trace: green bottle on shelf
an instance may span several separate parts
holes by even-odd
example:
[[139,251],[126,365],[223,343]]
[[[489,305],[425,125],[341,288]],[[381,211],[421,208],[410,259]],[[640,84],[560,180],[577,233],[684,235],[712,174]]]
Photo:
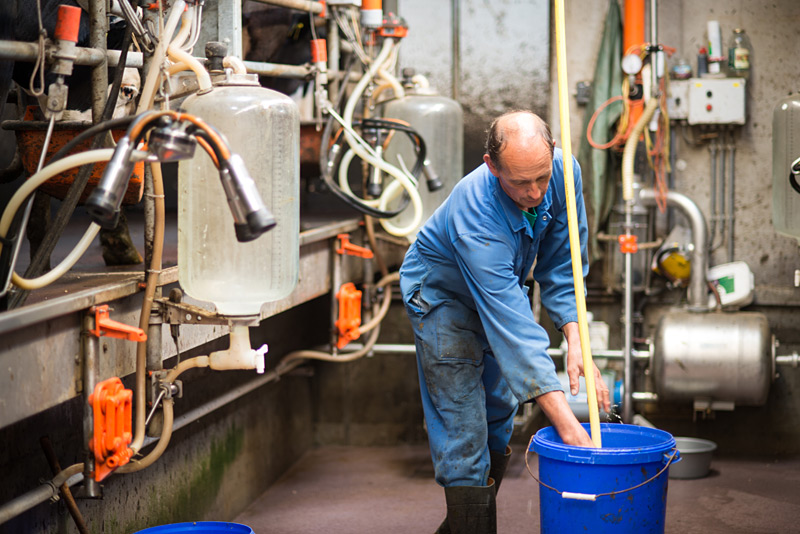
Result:
[[749,38],[743,29],[737,28],[733,32],[728,49],[728,77],[748,78],[750,74],[752,62],[752,48]]

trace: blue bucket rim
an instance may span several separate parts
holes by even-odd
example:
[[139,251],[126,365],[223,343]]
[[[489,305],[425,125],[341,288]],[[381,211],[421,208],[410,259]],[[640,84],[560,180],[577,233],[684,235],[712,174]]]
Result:
[[[579,447],[552,441],[553,435],[558,435],[553,427],[546,427],[541,429],[536,433],[532,442],[531,450],[543,457],[573,463],[612,465],[650,463],[663,461],[665,453],[675,448],[676,444],[674,437],[668,432],[658,429],[634,425],[614,423],[600,423],[601,437],[608,434],[636,436],[645,436],[663,440],[654,444],[640,446],[620,447],[604,447],[600,449]],[[582,423],[583,427],[590,433],[590,423]]]
[[254,531],[248,526],[236,523],[217,521],[198,521],[196,522],[187,522],[162,525],[151,527],[138,531],[133,534],[180,534],[184,533],[191,534],[217,534],[221,533],[242,534],[253,534]]

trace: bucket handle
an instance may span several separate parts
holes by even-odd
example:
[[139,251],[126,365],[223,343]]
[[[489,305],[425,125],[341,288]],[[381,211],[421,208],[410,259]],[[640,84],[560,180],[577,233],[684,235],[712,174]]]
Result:
[[640,488],[656,479],[666,471],[672,462],[680,461],[680,454],[677,448],[673,447],[668,455],[665,451],[663,460],[665,464],[659,472],[647,480],[632,487],[622,490],[596,494],[591,494],[561,491],[539,480],[531,471],[528,461],[528,453],[533,442],[534,436],[532,436],[525,453],[525,461],[526,467],[530,475],[538,484],[559,494],[565,499],[596,501],[597,497],[608,496],[613,496]]

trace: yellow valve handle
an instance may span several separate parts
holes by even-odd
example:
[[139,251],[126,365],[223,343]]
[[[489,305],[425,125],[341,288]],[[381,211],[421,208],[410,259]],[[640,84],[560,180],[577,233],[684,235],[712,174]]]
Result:
[[599,414],[595,384],[594,368],[592,360],[586,311],[585,294],[582,267],[574,185],[574,173],[570,137],[568,87],[566,60],[564,0],[555,0],[555,18],[557,61],[559,107],[564,168],[565,191],[568,220],[568,225],[580,338],[588,403],[591,434],[592,441],[597,448],[602,447],[599,419]]

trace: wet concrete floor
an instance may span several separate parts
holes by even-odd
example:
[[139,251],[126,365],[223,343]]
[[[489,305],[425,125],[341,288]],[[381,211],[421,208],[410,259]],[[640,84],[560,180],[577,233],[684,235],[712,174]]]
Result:
[[[258,534],[327,533],[432,533],[445,515],[444,491],[433,481],[433,472],[427,446],[420,445],[387,447],[321,447],[309,452],[266,492],[233,521],[250,526]],[[746,534],[800,532],[800,459],[752,459],[714,458],[709,477],[693,480],[669,480],[666,533],[685,534],[715,533]],[[521,446],[517,446],[497,499],[499,533],[539,533],[538,487],[526,469]],[[531,469],[537,474],[537,458],[532,454],[529,459]]]

